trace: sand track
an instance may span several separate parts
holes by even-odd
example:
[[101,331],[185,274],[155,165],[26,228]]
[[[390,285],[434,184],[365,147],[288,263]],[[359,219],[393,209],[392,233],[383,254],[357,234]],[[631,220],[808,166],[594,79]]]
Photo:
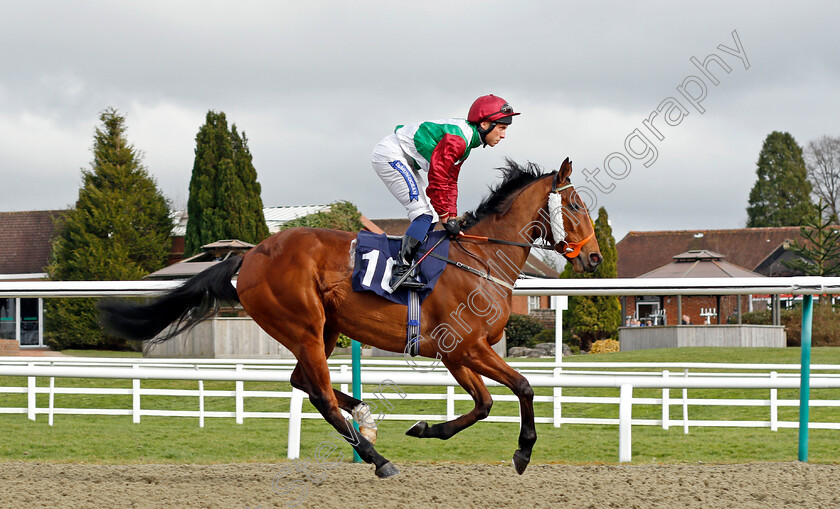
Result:
[[0,507],[100,508],[105,507],[167,508],[372,507],[487,507],[530,507],[621,508],[676,507],[695,508],[728,507],[749,508],[840,508],[840,465],[818,465],[795,463],[760,463],[736,465],[533,465],[520,478],[509,465],[433,464],[402,464],[400,476],[386,480],[376,479],[370,466],[341,463],[328,470],[299,462],[265,464],[169,465],[92,465],[12,462],[0,464]]

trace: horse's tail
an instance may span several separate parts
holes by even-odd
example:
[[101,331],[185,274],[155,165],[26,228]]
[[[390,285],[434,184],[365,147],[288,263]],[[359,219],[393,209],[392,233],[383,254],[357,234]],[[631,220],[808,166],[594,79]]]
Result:
[[[231,280],[242,264],[243,256],[235,256],[221,262],[194,276],[181,286],[147,303],[143,304],[122,300],[113,300],[103,301],[99,303],[100,320],[106,331],[111,334],[125,339],[148,340],[154,338],[153,343],[163,342],[191,328],[200,322],[216,314],[224,302],[232,304],[239,302],[238,294]],[[164,334],[158,335],[168,327]]]

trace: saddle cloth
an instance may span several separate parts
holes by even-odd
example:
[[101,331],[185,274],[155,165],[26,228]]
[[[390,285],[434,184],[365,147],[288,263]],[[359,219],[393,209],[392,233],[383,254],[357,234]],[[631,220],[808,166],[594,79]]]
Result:
[[[384,234],[376,234],[365,231],[361,231],[357,234],[352,282],[354,291],[371,291],[393,302],[408,306],[409,294],[408,289],[400,288],[389,294],[392,268],[399,256],[401,237],[390,238]],[[426,283],[426,287],[416,291],[420,304],[431,293],[438,279],[446,267],[446,262],[427,256],[420,265],[419,281]],[[430,233],[417,254],[417,260],[443,236],[448,234],[444,231],[436,231]],[[445,239],[433,252],[444,256],[448,256],[449,240]]]

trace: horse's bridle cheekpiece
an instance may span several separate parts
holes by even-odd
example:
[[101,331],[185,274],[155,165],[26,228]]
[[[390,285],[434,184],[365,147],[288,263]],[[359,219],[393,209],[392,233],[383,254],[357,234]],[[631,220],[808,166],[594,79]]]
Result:
[[550,225],[555,242],[555,247],[560,244],[565,244],[563,255],[570,259],[578,256],[583,246],[594,236],[594,232],[582,240],[577,242],[570,242],[566,240],[567,234],[563,225],[563,206],[561,192],[566,189],[573,188],[573,184],[571,182],[555,187],[549,194],[548,201],[548,205],[550,221]]

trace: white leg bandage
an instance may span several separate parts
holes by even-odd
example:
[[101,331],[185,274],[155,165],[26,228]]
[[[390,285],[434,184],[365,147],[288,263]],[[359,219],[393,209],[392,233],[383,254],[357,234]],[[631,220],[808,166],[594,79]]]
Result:
[[371,414],[369,406],[365,403],[361,403],[352,410],[353,419],[359,424],[359,430],[362,436],[373,445],[375,445],[377,433],[376,421]]

